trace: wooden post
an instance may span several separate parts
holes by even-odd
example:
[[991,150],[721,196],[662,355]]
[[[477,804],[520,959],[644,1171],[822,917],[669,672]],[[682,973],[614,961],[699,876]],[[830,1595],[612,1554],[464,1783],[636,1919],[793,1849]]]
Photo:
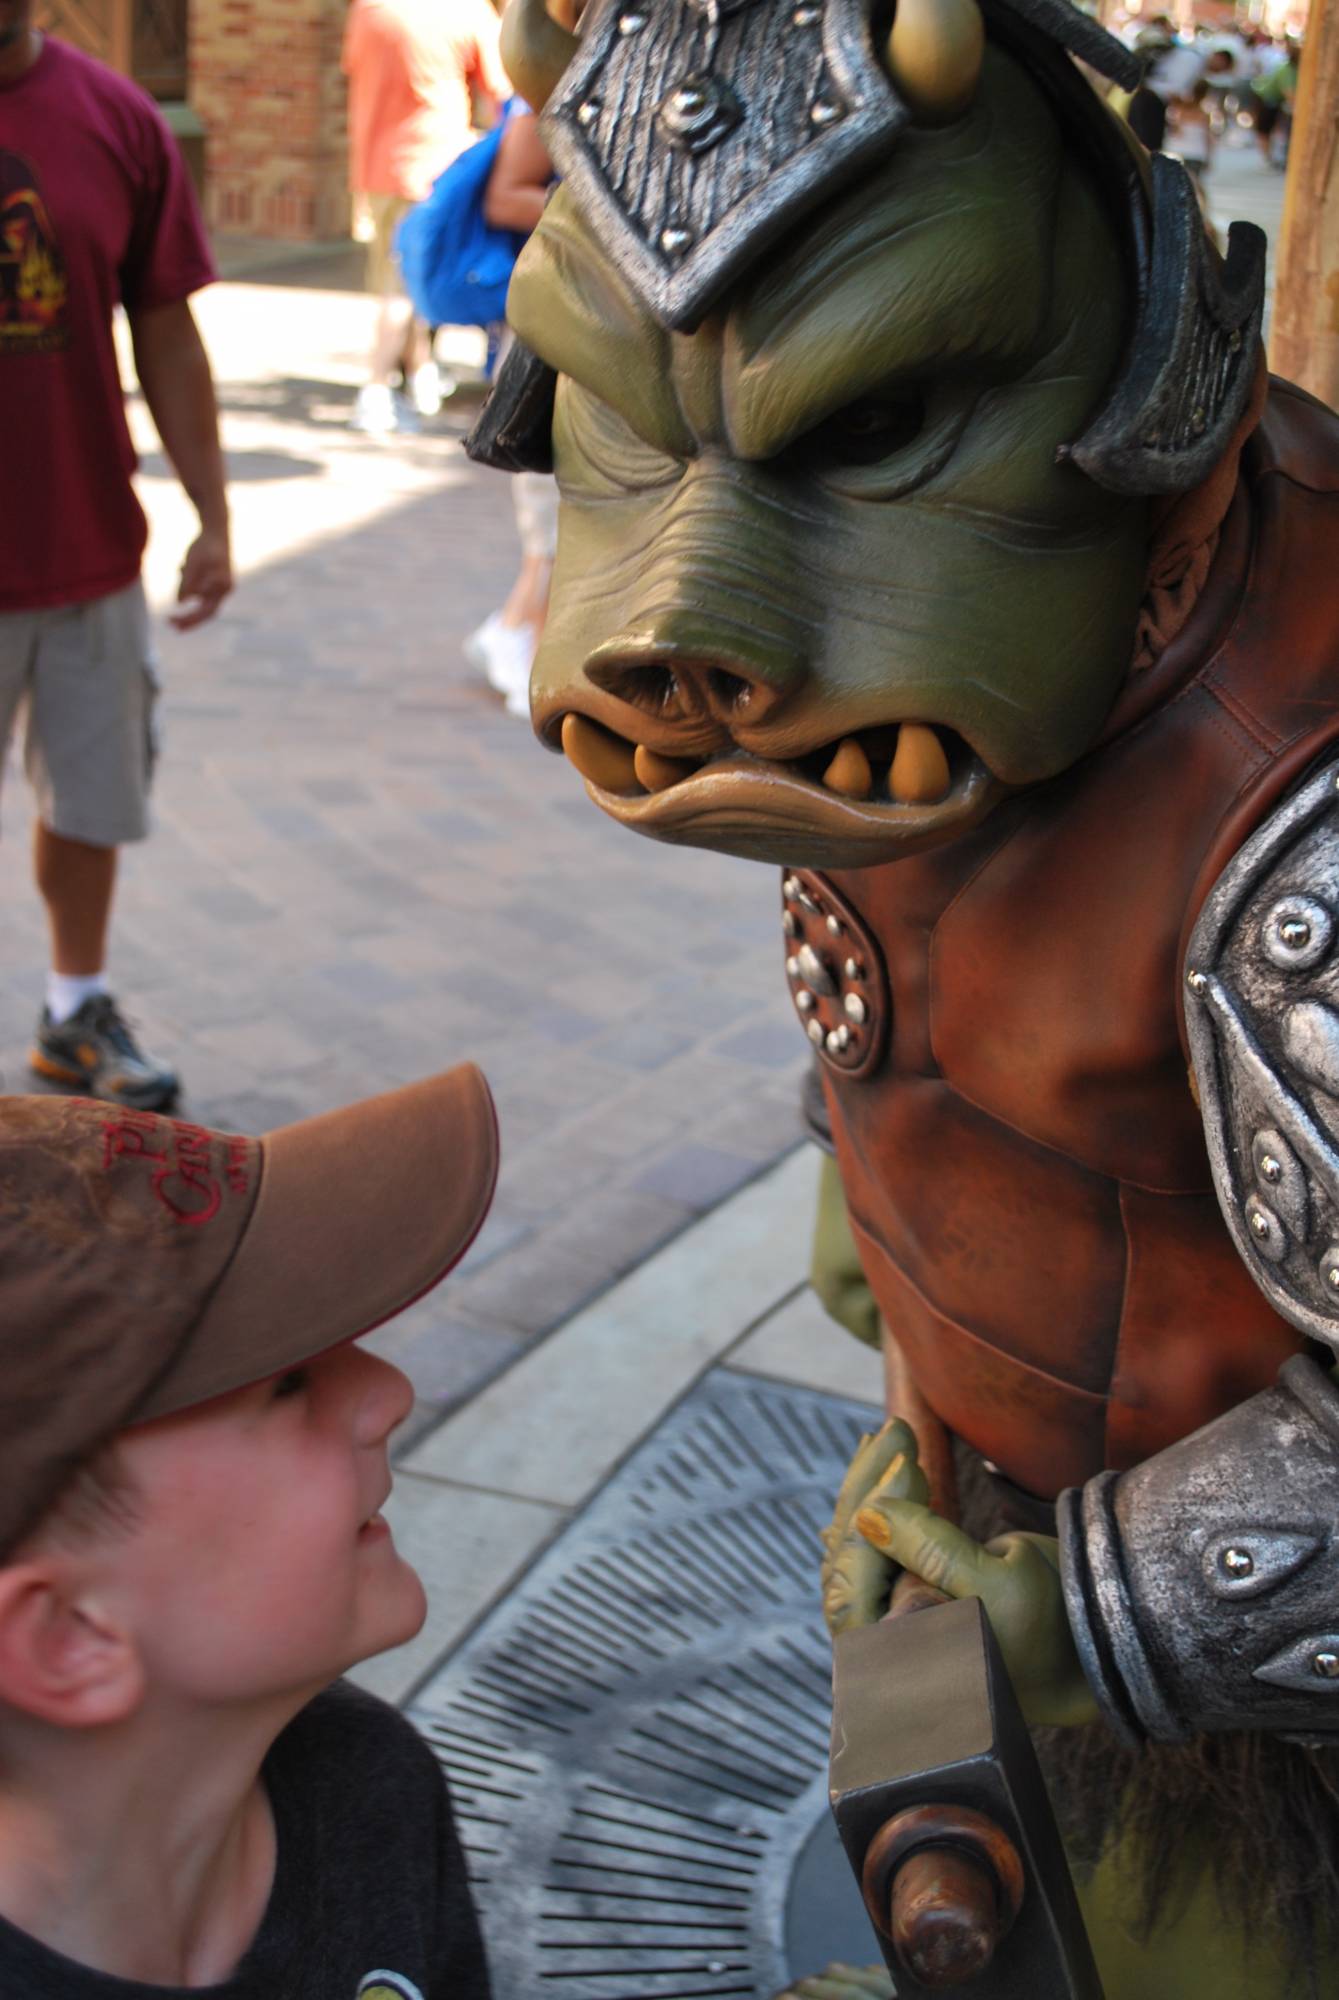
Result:
[[1269,350],[1271,368],[1332,406],[1339,406],[1339,0],[1312,0],[1300,73],[1291,141]]

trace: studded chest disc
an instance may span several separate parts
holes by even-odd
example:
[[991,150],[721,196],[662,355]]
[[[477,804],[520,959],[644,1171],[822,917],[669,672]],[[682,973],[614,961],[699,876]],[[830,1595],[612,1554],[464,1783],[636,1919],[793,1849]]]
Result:
[[786,971],[793,1003],[808,1038],[825,1064],[852,1081],[869,1074],[881,1057],[891,1021],[891,1002],[884,962],[875,938],[848,904],[822,876],[804,871],[787,871],[782,884]]
[[1217,1193],[1237,1247],[1272,1305],[1295,1326],[1339,1349],[1339,765],[1329,765],[1278,808],[1234,857],[1202,910],[1192,935],[1185,971],[1188,1029]]

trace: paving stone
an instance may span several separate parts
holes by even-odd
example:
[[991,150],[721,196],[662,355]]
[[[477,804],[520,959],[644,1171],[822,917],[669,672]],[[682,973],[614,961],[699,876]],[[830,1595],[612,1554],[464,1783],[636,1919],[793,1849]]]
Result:
[[753,1066],[780,1070],[794,1066],[799,1055],[804,1061],[803,1036],[797,1020],[752,1022],[746,1029],[722,1038],[715,1045],[719,1055]]
[[452,1296],[471,1318],[489,1320],[520,1334],[543,1335],[566,1320],[607,1284],[608,1272],[600,1262],[569,1260],[563,1248],[561,1229],[546,1229],[478,1272],[450,1282]]
[[693,1036],[651,1018],[629,1023],[612,1034],[604,1037],[593,1046],[593,1053],[601,1061],[627,1069],[643,1071],[659,1070],[693,1045]]
[[671,1148],[635,1178],[635,1187],[699,1213],[714,1206],[757,1174],[758,1162],[755,1158],[696,1143]]
[[410,1377],[418,1403],[434,1407],[439,1418],[481,1388],[520,1354],[528,1344],[525,1337],[494,1325],[482,1324],[436,1310],[417,1317],[413,1310],[368,1336],[365,1344],[394,1362]]

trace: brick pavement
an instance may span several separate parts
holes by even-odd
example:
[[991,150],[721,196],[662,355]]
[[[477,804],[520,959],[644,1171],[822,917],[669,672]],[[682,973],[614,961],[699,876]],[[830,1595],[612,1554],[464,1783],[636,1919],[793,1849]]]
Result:
[[[504,595],[515,553],[507,484],[463,459],[460,415],[445,415],[418,439],[383,446],[346,429],[367,326],[367,301],[312,285],[309,265],[297,285],[225,283],[199,302],[222,390],[242,581],[219,621],[191,635],[161,634],[165,735],[155,839],[127,856],[112,953],[113,978],[150,1044],[180,1063],[191,1115],[247,1131],[323,1109],[471,1055],[485,1067],[498,1097],[505,1157],[494,1215],[460,1273],[382,1336],[413,1377],[422,1407],[415,1433],[797,1140],[796,1081],[806,1057],[780,978],[776,884],[765,868],[632,840],[591,807],[575,774],[505,713],[461,657],[460,639]],[[31,1087],[24,1060],[45,958],[41,917],[27,878],[22,788],[12,762],[5,783],[0,909],[8,941],[0,971],[0,1069],[6,1089]],[[147,576],[159,604],[169,595],[192,518],[136,412],[146,450],[142,491],[154,532]]]

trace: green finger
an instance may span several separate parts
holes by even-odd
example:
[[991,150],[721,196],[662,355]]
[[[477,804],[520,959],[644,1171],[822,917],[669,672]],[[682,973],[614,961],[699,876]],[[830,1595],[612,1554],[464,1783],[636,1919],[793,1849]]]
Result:
[[[895,1565],[850,1523],[838,1540],[836,1519],[821,1572],[824,1617],[832,1636],[851,1627],[875,1623],[885,1614],[895,1575]],[[876,1485],[870,1498],[923,1501],[928,1498],[928,1485],[917,1463],[904,1452],[897,1452]],[[905,1426],[889,1425],[888,1430],[907,1431]]]
[[927,1505],[879,1494],[857,1514],[856,1527],[886,1558],[924,1579],[928,1583],[954,1597],[978,1595],[989,1566],[994,1560],[971,1538],[953,1524],[935,1515]]
[[831,1533],[834,1547],[846,1536],[855,1513],[866,1497],[879,1483],[900,1455],[915,1463],[917,1455],[917,1443],[913,1432],[904,1422],[895,1418],[890,1420],[875,1435],[863,1437],[844,1477],[834,1509]]

